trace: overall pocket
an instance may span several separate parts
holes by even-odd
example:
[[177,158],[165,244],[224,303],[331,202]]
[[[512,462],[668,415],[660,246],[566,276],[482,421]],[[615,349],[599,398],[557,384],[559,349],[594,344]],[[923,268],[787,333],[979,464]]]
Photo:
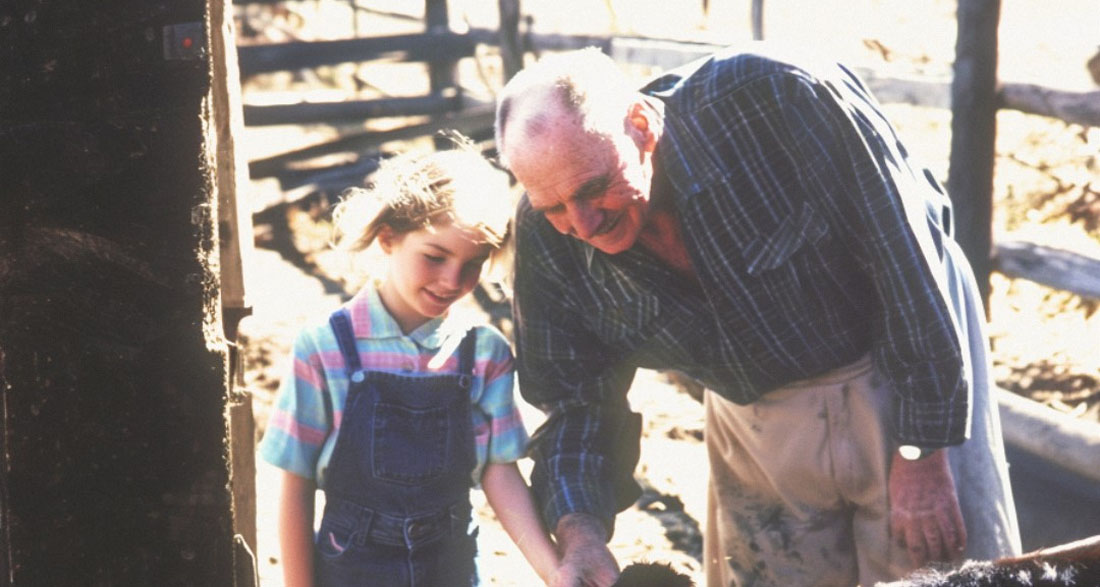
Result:
[[376,406],[373,419],[373,430],[372,473],[376,478],[407,485],[420,484],[434,479],[443,474],[450,457],[448,453],[449,420],[447,408],[413,408],[391,403],[379,402]]

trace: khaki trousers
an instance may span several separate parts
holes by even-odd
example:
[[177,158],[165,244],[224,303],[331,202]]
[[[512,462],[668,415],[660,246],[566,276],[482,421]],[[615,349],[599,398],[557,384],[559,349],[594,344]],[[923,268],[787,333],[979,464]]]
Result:
[[711,472],[704,546],[708,586],[780,586],[784,587],[866,585],[909,572],[908,553],[890,540],[886,480],[893,442],[884,426],[888,422],[889,396],[876,388],[869,357],[852,364],[821,376],[770,392],[749,406],[738,406],[709,391],[705,394],[706,436]]
[[[708,586],[867,586],[898,578],[912,569],[907,555],[889,536],[887,469],[897,445],[890,427],[892,392],[875,378],[868,357],[823,375],[770,392],[749,406],[738,406],[709,391],[705,395],[706,439],[711,468],[704,550]],[[971,271],[955,240],[945,239],[942,259],[943,288],[960,341],[971,387],[971,426],[966,443],[946,449],[967,531],[967,546],[962,558],[984,560],[1021,553],[1019,530],[1007,470],[998,409],[990,377],[984,312]]]

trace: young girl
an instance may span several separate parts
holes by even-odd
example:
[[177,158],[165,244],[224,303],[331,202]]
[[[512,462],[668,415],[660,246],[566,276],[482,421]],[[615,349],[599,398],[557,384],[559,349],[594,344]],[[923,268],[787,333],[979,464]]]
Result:
[[[349,190],[334,214],[338,237],[354,249],[365,249],[376,242],[390,262],[381,283],[369,284],[324,323],[303,329],[294,342],[292,375],[284,380],[261,447],[262,458],[284,470],[279,509],[280,540],[286,587],[383,585],[452,586],[477,584],[475,531],[471,533],[470,485],[479,483],[503,526],[542,579],[549,583],[558,562],[554,547],[537,516],[528,489],[514,462],[522,455],[528,438],[513,400],[513,360],[508,342],[498,330],[486,325],[472,327],[447,313],[451,305],[475,288],[485,262],[506,243],[511,209],[506,176],[468,147],[417,157],[402,156],[383,164],[370,190]],[[319,530],[313,533],[315,488],[325,491],[325,506]]]

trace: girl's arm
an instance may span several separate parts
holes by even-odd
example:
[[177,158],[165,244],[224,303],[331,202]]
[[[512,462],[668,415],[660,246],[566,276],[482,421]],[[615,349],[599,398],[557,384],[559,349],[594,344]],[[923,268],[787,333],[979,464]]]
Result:
[[487,463],[481,481],[482,488],[490,505],[508,534],[543,581],[549,585],[557,569],[559,562],[555,547],[543,526],[537,513],[528,487],[514,462],[512,463]]
[[313,533],[314,505],[316,485],[314,481],[283,470],[278,519],[280,544],[285,587],[313,587]]

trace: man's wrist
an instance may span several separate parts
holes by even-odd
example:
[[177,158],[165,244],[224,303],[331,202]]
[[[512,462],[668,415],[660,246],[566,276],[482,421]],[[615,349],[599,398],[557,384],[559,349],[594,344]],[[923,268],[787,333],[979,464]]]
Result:
[[897,450],[897,454],[903,459],[907,461],[917,461],[922,460],[932,455],[940,449],[936,448],[923,447],[918,445],[910,444],[901,444]]
[[563,515],[557,523],[554,534],[560,544],[575,544],[579,542],[596,541],[602,544],[608,540],[608,533],[602,521],[597,517],[591,514],[580,512]]

